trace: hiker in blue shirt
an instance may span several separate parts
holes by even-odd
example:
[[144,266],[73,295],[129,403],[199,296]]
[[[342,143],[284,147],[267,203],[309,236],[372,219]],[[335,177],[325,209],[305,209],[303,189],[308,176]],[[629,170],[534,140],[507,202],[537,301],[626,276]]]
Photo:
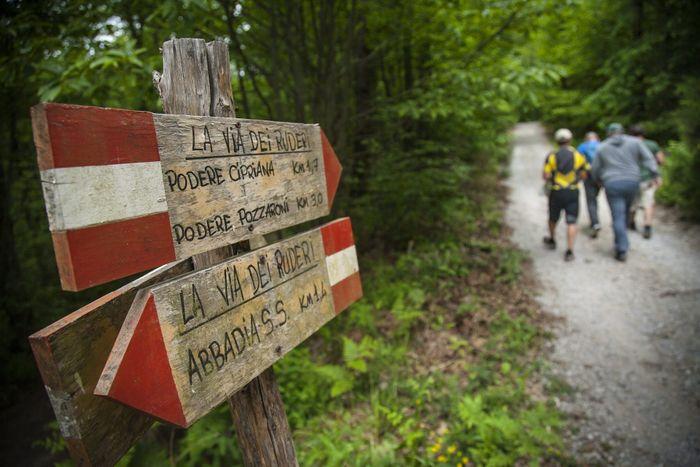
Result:
[[[588,176],[584,181],[584,185],[588,212],[590,220],[591,234],[592,238],[596,238],[601,228],[599,221],[597,199],[600,189],[599,183]],[[589,164],[592,164],[597,149],[600,143],[598,135],[593,131],[586,133],[584,142],[579,145],[577,149],[586,159]]]

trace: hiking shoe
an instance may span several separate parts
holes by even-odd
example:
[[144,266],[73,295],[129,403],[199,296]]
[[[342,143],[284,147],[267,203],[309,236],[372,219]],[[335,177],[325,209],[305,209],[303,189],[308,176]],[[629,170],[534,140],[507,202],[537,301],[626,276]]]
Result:
[[591,232],[590,236],[594,239],[598,237],[599,231],[600,233],[601,228],[600,224],[595,224],[591,226]]
[[564,260],[567,262],[573,261],[575,258],[574,254],[573,254],[572,250],[568,249],[567,249],[564,256]]
[[648,239],[650,239],[652,235],[652,229],[650,225],[647,225],[644,227],[643,238]]
[[556,249],[556,241],[551,237],[544,237],[543,240],[544,244],[550,249],[552,250]]
[[626,260],[627,255],[626,252],[617,251],[615,254],[615,259],[620,262],[625,262]]

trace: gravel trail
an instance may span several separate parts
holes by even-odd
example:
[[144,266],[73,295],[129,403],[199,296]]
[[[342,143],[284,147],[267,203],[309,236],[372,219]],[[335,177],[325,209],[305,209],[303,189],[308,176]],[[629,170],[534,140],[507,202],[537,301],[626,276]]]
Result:
[[598,239],[592,239],[587,236],[588,217],[582,192],[579,222],[581,229],[575,247],[576,260],[570,263],[563,262],[565,231],[561,221],[557,231],[558,249],[552,252],[543,247],[542,238],[546,232],[546,199],[542,192],[541,169],[546,153],[552,148],[539,123],[522,123],[514,129],[514,148],[508,185],[510,190],[507,220],[513,231],[513,240],[532,257],[536,275],[542,286],[538,299],[545,309],[565,320],[557,329],[552,356],[554,373],[574,388],[574,396],[561,401],[561,408],[573,418],[572,425],[578,428],[571,436],[571,447],[579,462],[624,465],[700,466],[700,228],[680,222],[669,212],[659,210],[653,238],[645,241],[637,232],[630,232],[631,249],[626,263],[617,263],[612,256],[612,235],[610,214],[604,192],[599,196],[599,210],[603,229]]

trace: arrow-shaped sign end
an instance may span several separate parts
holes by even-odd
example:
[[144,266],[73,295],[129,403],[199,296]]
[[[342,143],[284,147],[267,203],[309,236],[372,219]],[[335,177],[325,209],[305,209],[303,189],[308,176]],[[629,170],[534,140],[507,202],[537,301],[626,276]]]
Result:
[[160,326],[153,296],[150,291],[145,290],[137,295],[122,328],[96,387],[94,393],[100,396],[104,396],[147,413],[159,419],[184,428],[188,426],[173,377]]
[[338,187],[342,171],[342,167],[333,148],[323,130],[322,128],[321,131],[322,149],[324,162],[326,181],[328,204],[329,208],[332,207],[334,198]]

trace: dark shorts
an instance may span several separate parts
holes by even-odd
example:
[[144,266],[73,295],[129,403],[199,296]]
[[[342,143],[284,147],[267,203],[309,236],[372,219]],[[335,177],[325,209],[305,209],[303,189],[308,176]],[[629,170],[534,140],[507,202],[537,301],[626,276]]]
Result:
[[550,222],[558,222],[562,210],[565,211],[566,221],[567,224],[575,224],[577,221],[579,210],[579,193],[578,189],[574,190],[570,189],[562,189],[560,190],[552,190],[549,197],[549,218]]

